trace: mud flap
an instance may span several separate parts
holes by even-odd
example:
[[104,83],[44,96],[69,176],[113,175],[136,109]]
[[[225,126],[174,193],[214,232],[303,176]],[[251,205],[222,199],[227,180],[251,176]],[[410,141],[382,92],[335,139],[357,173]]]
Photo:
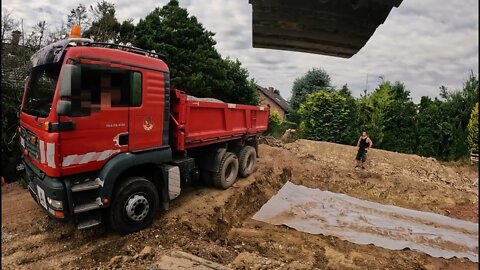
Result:
[[176,198],[180,195],[181,189],[180,170],[178,166],[165,165],[165,168],[168,173],[168,186],[169,200],[172,200]]
[[256,135],[253,140],[252,139],[250,145],[254,147],[256,152],[256,157],[259,158],[260,158],[258,149],[258,140]]
[[154,177],[155,181],[160,184],[160,209],[163,211],[167,211],[169,208],[169,202],[168,173],[164,165],[161,166],[158,166],[159,169],[155,171]]

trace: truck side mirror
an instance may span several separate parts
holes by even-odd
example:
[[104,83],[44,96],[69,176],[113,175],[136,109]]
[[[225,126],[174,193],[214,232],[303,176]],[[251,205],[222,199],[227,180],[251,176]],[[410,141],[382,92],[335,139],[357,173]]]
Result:
[[69,116],[71,115],[71,101],[63,100],[58,100],[57,105],[57,113],[58,115]]
[[65,64],[62,68],[60,76],[59,89],[59,99],[57,105],[57,115],[64,115],[68,116],[71,115],[72,100],[71,102],[72,93],[75,95],[80,87],[81,70],[80,66],[71,64]]

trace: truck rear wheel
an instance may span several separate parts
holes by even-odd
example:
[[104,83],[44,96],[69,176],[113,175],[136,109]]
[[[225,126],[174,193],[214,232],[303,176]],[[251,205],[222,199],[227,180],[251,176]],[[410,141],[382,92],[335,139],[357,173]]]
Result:
[[149,226],[152,222],[159,208],[159,197],[157,189],[153,183],[141,177],[132,177],[126,179],[120,186],[116,192],[109,214],[109,219],[111,227],[116,231],[120,233],[125,234],[141,230]]
[[219,171],[213,174],[213,185],[218,188],[227,189],[232,186],[235,181],[237,177],[239,166],[238,159],[235,154],[227,151],[220,161]]
[[239,175],[242,177],[247,177],[251,174],[253,173],[254,168],[256,161],[256,152],[254,147],[250,146],[245,146],[240,150],[239,155]]

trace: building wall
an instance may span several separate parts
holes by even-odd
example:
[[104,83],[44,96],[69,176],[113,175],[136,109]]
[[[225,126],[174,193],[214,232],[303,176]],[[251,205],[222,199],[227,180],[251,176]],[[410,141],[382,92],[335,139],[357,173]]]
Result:
[[259,90],[260,102],[261,105],[265,106],[270,107],[270,111],[276,111],[280,116],[282,120],[285,120],[285,112],[280,106]]

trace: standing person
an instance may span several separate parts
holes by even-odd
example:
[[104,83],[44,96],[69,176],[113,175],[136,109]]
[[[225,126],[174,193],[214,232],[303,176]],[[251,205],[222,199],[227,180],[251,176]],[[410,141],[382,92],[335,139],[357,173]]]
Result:
[[363,131],[362,134],[357,142],[357,147],[358,151],[356,156],[357,164],[355,168],[357,168],[361,166],[362,169],[365,169],[364,164],[366,160],[368,150],[372,147],[373,143],[368,136],[367,132]]

